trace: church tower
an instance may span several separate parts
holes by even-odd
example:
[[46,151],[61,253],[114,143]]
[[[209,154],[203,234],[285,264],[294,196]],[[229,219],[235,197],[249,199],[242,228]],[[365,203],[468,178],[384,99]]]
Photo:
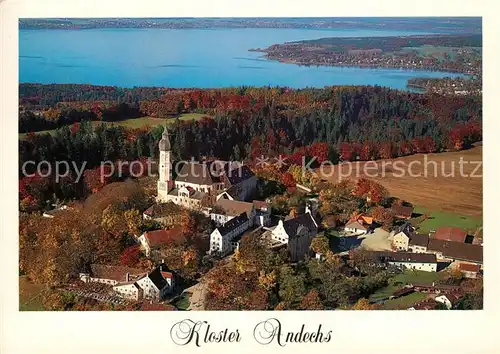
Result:
[[157,189],[158,193],[158,202],[166,202],[168,199],[167,195],[170,190],[173,183],[172,178],[172,159],[171,148],[168,130],[166,124],[159,144],[160,155],[159,153],[159,177]]

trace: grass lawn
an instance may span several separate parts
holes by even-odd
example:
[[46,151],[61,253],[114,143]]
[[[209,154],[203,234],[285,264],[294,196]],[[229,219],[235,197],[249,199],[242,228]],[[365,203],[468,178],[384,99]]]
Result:
[[404,285],[411,283],[431,283],[436,281],[441,278],[441,274],[436,272],[432,272],[413,270],[408,269],[403,273],[398,275],[393,278],[396,283],[400,283]]
[[[120,121],[110,122],[103,122],[108,125],[113,125],[122,126],[127,128],[134,129],[149,126],[154,127],[152,126],[163,125],[165,122],[165,118],[156,118],[147,116],[147,117],[128,119]],[[169,124],[173,124],[177,118],[184,121],[197,120],[201,119],[203,117],[207,116],[206,114],[194,113],[186,113],[173,118],[167,118]],[[53,134],[57,130],[48,130],[36,132],[36,134],[47,134],[45,133]],[[25,139],[26,133],[19,133],[19,139]],[[93,124],[97,125],[101,123],[101,121],[93,121]]]
[[395,299],[387,300],[381,307],[381,309],[389,310],[392,309],[406,309],[412,305],[423,300],[427,298],[427,294],[415,292],[408,295]]
[[369,300],[373,302],[381,300],[388,297],[393,294],[393,292],[407,284],[414,283],[419,283],[430,284],[440,279],[443,274],[435,272],[430,272],[414,270],[407,269],[403,274],[399,274],[392,278],[391,283],[396,285],[390,285],[379,290],[375,293],[370,296]]
[[187,310],[190,304],[190,300],[191,294],[186,292],[184,292],[181,296],[179,300],[178,300],[173,304],[180,310]]
[[439,211],[432,211],[422,207],[416,207],[414,212],[420,214],[428,213],[429,218],[421,223],[420,223],[418,231],[421,233],[427,233],[440,227],[449,226],[454,226],[469,231],[469,234],[474,234],[475,230],[482,225],[482,217],[478,216],[461,215],[455,213]]
[[38,295],[42,293],[45,289],[45,285],[41,284],[35,284],[30,281],[27,276],[24,275],[19,277],[19,311],[45,311],[40,301],[40,297]]

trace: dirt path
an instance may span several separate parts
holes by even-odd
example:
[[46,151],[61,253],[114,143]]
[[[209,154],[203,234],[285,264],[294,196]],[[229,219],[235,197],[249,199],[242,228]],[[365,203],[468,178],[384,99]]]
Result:
[[185,292],[188,292],[192,294],[190,300],[190,304],[187,310],[197,311],[201,311],[205,310],[204,301],[205,303],[206,288],[206,284],[202,281],[199,282],[199,283],[185,290]]

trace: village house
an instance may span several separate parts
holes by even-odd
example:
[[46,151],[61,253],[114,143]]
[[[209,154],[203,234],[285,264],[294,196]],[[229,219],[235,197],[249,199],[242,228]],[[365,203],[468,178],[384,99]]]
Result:
[[164,246],[172,245],[174,243],[180,243],[184,238],[182,228],[178,226],[168,230],[160,230],[148,231],[143,234],[138,238],[141,248],[148,257],[150,256],[152,250],[160,248]]
[[89,273],[80,273],[80,279],[84,282],[96,282],[112,286],[115,293],[120,296],[127,299],[136,301],[144,299],[149,299],[158,301],[168,294],[172,292],[175,286],[173,273],[169,270],[165,264],[160,265],[150,272],[140,269],[118,266],[114,266],[95,264],[91,264]]
[[169,136],[166,126],[159,144],[160,155],[159,162],[159,179],[157,183],[157,203],[165,203],[169,201],[187,208],[201,210],[204,205],[212,205],[216,200],[218,195],[226,191],[230,192],[239,200],[245,200],[252,196],[256,189],[257,183],[257,178],[248,167],[237,162],[231,162],[215,160],[205,161],[200,162],[190,161],[185,163],[180,170],[175,180],[173,180],[172,173],[172,164],[173,160]]
[[312,240],[316,235],[318,230],[318,225],[310,211],[295,217],[289,218],[284,221],[280,220],[277,225],[273,230],[271,234],[271,239],[287,246],[292,262],[295,262],[304,259],[305,255],[309,252],[310,245]]
[[250,220],[249,220],[246,212],[243,212],[239,215],[231,219],[214,230],[210,236],[210,246],[209,253],[221,256],[224,256],[239,248],[240,237],[250,226]]
[[158,301],[164,298],[168,294],[172,293],[175,286],[174,275],[168,268],[165,264],[161,264],[146,276],[136,281],[136,284],[142,289],[144,298],[153,300]]
[[148,272],[143,269],[120,266],[116,266],[97,264],[90,264],[88,271],[79,274],[79,278],[84,282],[95,282],[110,285],[115,285],[119,283],[125,282],[134,281]]
[[414,233],[415,229],[410,222],[406,222],[393,232],[392,249],[400,251],[408,251],[409,247],[410,239],[411,235]]
[[371,251],[369,253],[377,263],[381,263],[386,264],[397,266],[403,268],[412,269],[430,272],[437,272],[437,261],[435,255],[423,253],[394,252]]
[[405,206],[395,205],[391,208],[395,218],[402,219],[409,219],[412,217],[413,211],[413,207],[409,206]]
[[452,268],[460,263],[467,263],[480,265],[482,269],[483,257],[483,246],[471,244],[430,238],[429,240],[427,252],[435,254],[438,259],[452,262],[456,262],[456,265],[452,264]]
[[429,240],[429,235],[425,234],[421,234],[415,233],[417,234],[412,234],[409,241],[409,250],[410,252],[419,253],[426,253]]
[[373,222],[373,218],[361,215],[357,215],[350,218],[346,224],[344,228],[345,231],[348,232],[359,234],[365,234],[369,232],[371,230]]
[[446,241],[450,241],[464,243],[466,239],[467,235],[467,232],[459,228],[455,227],[441,227],[437,229],[436,229],[435,233],[431,234],[431,238],[433,239]]
[[473,278],[471,279],[477,278],[481,271],[481,266],[478,264],[464,263],[460,262],[458,265],[458,269],[463,273],[466,278]]

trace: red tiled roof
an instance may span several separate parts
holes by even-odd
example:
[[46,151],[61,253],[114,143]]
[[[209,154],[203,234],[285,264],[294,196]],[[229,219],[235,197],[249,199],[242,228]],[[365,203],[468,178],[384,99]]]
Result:
[[459,242],[465,242],[465,241],[467,234],[465,231],[459,228],[455,227],[440,227],[442,228],[438,228],[432,238],[440,240]]
[[170,280],[173,276],[171,272],[163,272],[162,270],[161,275],[165,278],[170,278]]
[[158,246],[167,245],[180,242],[184,239],[183,233],[181,227],[175,227],[168,230],[161,230],[149,231],[144,234],[146,240],[150,247],[154,247]]
[[478,272],[479,272],[480,268],[480,265],[476,264],[465,263],[461,263],[459,264],[459,268],[461,271]]

